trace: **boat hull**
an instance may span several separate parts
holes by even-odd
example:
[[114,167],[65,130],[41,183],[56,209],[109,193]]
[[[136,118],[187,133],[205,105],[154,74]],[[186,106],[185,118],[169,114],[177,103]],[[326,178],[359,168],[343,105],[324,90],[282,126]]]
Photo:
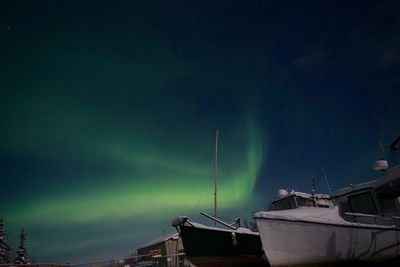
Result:
[[271,266],[290,266],[303,265],[307,266],[332,263],[333,265],[344,261],[359,261],[378,262],[385,261],[399,257],[400,247],[399,248],[400,233],[399,229],[394,228],[390,229],[380,227],[348,225],[340,225],[278,219],[256,217],[256,220],[263,246],[265,254]]
[[205,267],[250,266],[267,266],[262,248],[261,241],[259,235],[242,233],[235,232],[234,239],[232,236],[232,232],[228,231],[198,228],[184,225],[180,225],[180,236],[181,236],[185,253],[189,260],[198,267]]

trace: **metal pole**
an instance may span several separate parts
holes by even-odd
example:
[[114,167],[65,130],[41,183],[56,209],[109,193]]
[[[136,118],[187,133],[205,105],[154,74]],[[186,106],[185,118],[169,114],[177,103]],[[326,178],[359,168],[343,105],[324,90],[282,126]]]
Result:
[[233,230],[237,230],[238,229],[225,222],[222,222],[224,221],[218,219],[203,212],[200,212],[200,214],[201,214],[213,220],[214,220],[215,224],[218,222],[219,223]]
[[[218,173],[217,169],[218,165],[218,146],[219,130],[216,131],[215,149],[215,178],[214,182],[215,186],[214,195],[214,217],[217,218],[217,187]],[[216,226],[216,221],[215,224]]]

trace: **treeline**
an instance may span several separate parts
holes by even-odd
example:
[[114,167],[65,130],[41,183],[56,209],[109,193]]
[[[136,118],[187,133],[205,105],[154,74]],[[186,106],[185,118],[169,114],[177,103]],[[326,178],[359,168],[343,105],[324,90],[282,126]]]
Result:
[[3,217],[0,214],[0,264],[11,264],[9,263],[18,264],[30,264],[27,250],[25,246],[26,234],[24,229],[21,230],[20,235],[20,239],[18,248],[15,255],[13,263],[11,260],[10,255],[12,251],[12,248],[8,242],[7,238],[7,234],[5,230]]

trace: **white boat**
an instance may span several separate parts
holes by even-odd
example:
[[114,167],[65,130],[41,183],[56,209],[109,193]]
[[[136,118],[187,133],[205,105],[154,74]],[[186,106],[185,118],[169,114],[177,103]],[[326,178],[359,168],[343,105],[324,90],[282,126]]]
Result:
[[379,262],[400,259],[400,192],[399,188],[400,176],[400,165],[387,170],[387,161],[378,161],[375,169],[385,171],[384,176],[377,180],[347,187],[335,192],[332,196],[337,202],[337,206],[332,208],[306,207],[294,207],[296,209],[263,211],[257,212],[255,216],[265,254],[272,267],[281,266],[314,265],[332,263],[340,263],[344,261],[358,261]]

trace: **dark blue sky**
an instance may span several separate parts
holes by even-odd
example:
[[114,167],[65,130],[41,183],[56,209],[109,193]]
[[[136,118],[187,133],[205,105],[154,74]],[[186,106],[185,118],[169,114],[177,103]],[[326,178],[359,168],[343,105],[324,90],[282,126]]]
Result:
[[324,166],[332,190],[377,177],[370,167],[373,161],[380,158],[378,132],[386,146],[400,133],[399,115],[400,5],[395,1],[261,1],[90,1],[1,1],[0,6],[0,178],[0,208],[12,241],[15,245],[20,228],[24,226],[28,234],[27,245],[33,258],[39,261],[71,262],[129,255],[139,245],[159,236],[163,229],[173,232],[169,221],[181,214],[200,221],[199,211],[212,212],[214,139],[215,131],[220,129],[219,178],[219,212],[223,219],[230,220],[238,216],[250,219],[254,212],[264,208],[280,188],[310,191],[312,177],[316,178],[317,190],[326,193],[327,187],[321,172]]

